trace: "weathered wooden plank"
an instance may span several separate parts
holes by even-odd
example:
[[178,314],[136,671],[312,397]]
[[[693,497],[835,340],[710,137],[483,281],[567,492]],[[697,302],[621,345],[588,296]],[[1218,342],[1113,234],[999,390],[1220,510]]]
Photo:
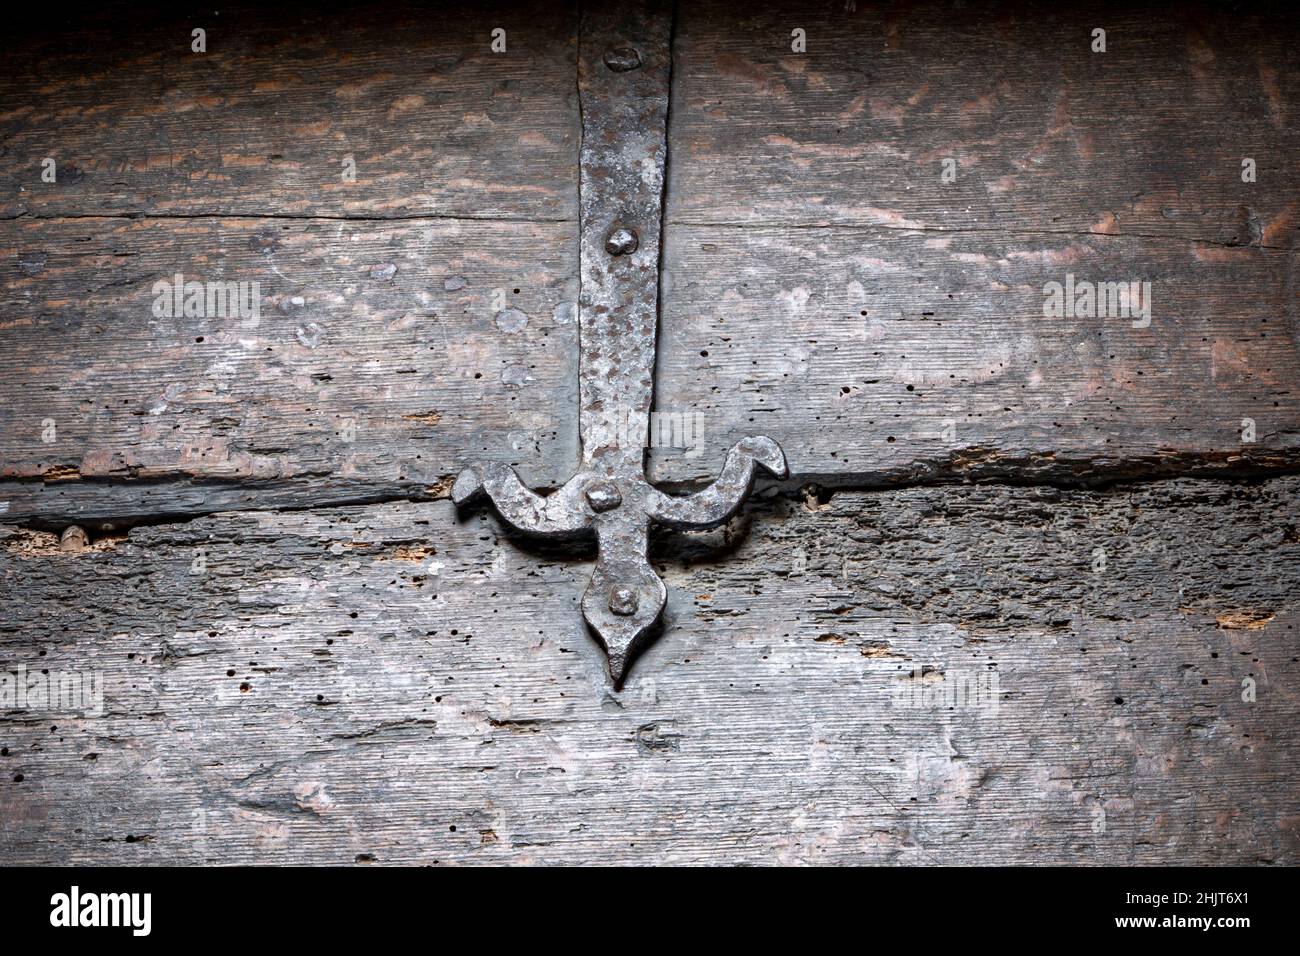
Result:
[[[758,425],[783,437],[799,478],[863,484],[902,479],[1005,475],[1068,479],[1218,469],[1245,471],[1294,467],[1297,429],[1293,172],[1268,165],[1288,140],[1295,78],[1271,65],[1289,33],[1260,16],[1141,22],[1111,7],[1006,16],[979,32],[969,13],[926,4],[905,12],[801,11],[811,51],[788,56],[787,14],[767,5],[740,15],[717,5],[683,10],[677,41],[668,266],[658,390],[660,411],[703,417],[703,445],[655,451],[652,475],[675,482],[711,478],[727,444]],[[481,215],[573,218],[572,11],[516,6],[450,18],[441,31],[413,30],[401,51],[389,44],[393,29],[427,23],[428,11],[314,13],[301,21],[235,8],[212,34],[209,59],[162,71],[178,19],[161,15],[134,29],[89,19],[73,39],[42,26],[11,47],[1,116],[14,169],[12,215],[81,217],[99,211],[199,217],[150,223],[114,219],[18,220],[3,229],[0,454],[10,515],[49,523],[436,494],[442,478],[479,453],[512,459],[539,486],[563,481],[574,458],[572,327],[552,336],[574,295],[570,221],[531,231],[496,259],[492,230],[419,219],[402,231],[376,223],[204,218],[225,211],[327,216]],[[250,336],[180,322],[166,329],[141,310],[148,281],[177,272],[261,282],[291,304],[272,335]],[[1157,297],[1152,324],[1041,320],[1042,285],[1072,273],[1092,281],[1151,280]],[[1217,171],[1190,175],[1226,122],[1262,151],[1254,204],[1232,235]],[[956,132],[979,169],[1031,155],[974,204],[915,175]],[[544,287],[525,332],[452,343],[496,313],[483,290]],[[1096,11],[1105,11],[1113,49],[1060,63],[1024,52],[1052,48]],[[1147,186],[1156,149],[1172,150],[1159,172],[1194,184],[1172,197],[1148,189],[1116,228],[1095,226],[1118,193]],[[79,156],[83,174],[37,189],[21,178],[54,133]],[[346,185],[312,163],[355,133],[375,140],[359,166],[386,171]],[[425,241],[483,265],[455,302],[440,264],[421,263]],[[1134,88],[1162,108],[1148,124],[1119,123]],[[1043,89],[1067,106],[1040,150]],[[480,41],[488,19],[506,23],[512,46],[494,55]],[[341,448],[328,418],[347,415],[362,429],[358,441]],[[768,155],[752,148],[793,127],[807,138]],[[189,158],[140,164],[131,159],[161,143]],[[284,118],[316,115],[325,100],[342,107],[303,131]],[[329,321],[292,314],[294,295],[319,303]],[[431,370],[438,332],[422,323],[432,309],[446,337],[439,371]],[[720,228],[691,222],[778,220],[787,225]],[[821,222],[876,223],[868,228],[803,229]],[[831,147],[833,129],[869,147]],[[127,45],[86,40],[111,27]],[[353,322],[357,303],[386,325]],[[1243,418],[1256,422],[1256,442],[1241,442]],[[390,290],[382,268],[405,257]],[[159,83],[137,81],[157,56]],[[254,364],[250,349],[265,345],[274,359]],[[48,418],[61,438],[37,444]],[[79,477],[78,487],[36,481]],[[296,399],[271,398],[287,382]]]
[[[515,2],[470,8],[460,4],[363,3],[291,13],[253,4],[191,11],[172,4],[89,10],[63,20],[47,10],[10,30],[0,58],[0,132],[5,160],[0,169],[0,217],[114,213],[183,215],[444,216],[576,219],[577,110],[574,100],[574,11],[569,4]],[[206,53],[191,52],[194,28],[206,29]],[[57,183],[40,178],[46,157],[56,160]],[[505,51],[492,52],[494,29],[505,30]],[[344,178],[347,158],[355,163],[355,180]]]
[[[827,500],[759,499],[747,520],[706,536],[660,538],[656,546],[670,590],[671,626],[617,694],[607,689],[601,653],[578,626],[585,563],[504,543],[490,517],[454,522],[447,502],[215,516],[143,529],[68,554],[51,537],[11,528],[0,543],[0,581],[17,613],[0,620],[0,668],[103,673],[103,717],[7,710],[0,720],[0,858],[17,863],[548,862],[1291,863],[1300,851],[1297,721],[1300,478],[1249,484],[1180,480],[1096,492],[980,485],[837,494]],[[930,688],[998,678],[995,708],[911,698],[913,672]]]
[[[10,515],[52,521],[221,510],[264,494],[269,506],[346,501],[432,493],[468,456],[508,458],[538,486],[563,482],[576,459],[575,261],[568,224],[199,220],[14,221],[0,230],[0,306],[9,317],[0,333],[0,451]],[[783,441],[798,480],[859,483],[976,476],[1081,480],[1147,473],[1293,468],[1300,443],[1300,363],[1293,327],[1296,257],[1289,252],[1115,237],[1007,238],[981,234],[680,226],[670,232],[656,402],[662,412],[692,416],[703,427],[684,448],[654,448],[651,475],[663,481],[709,478],[731,442],[759,426]],[[1044,318],[1043,284],[1068,275],[1092,282],[1140,277],[1152,283],[1152,320]],[[153,285],[179,271],[190,279],[260,283],[262,318],[156,318]],[[104,481],[139,478],[181,482],[174,487],[120,487]],[[1242,440],[1245,419],[1255,422],[1255,442]]]
[[[742,11],[721,1],[683,5],[677,36],[669,214],[673,223],[831,223],[888,227],[1175,236],[1231,244],[1294,247],[1300,223],[1300,176],[1292,159],[1300,148],[1300,74],[1290,68],[1300,29],[1283,6],[1234,9],[1192,3],[1161,10],[1110,3],[1008,5],[991,12],[985,5],[930,2],[895,7],[870,4],[747,3]],[[1106,53],[1092,53],[1093,29],[1106,29]],[[1255,160],[1257,181],[1242,182],[1242,159]],[[806,31],[806,53],[792,53],[794,29]],[[955,160],[956,181],[942,181],[944,159]]]
[[[567,426],[576,406],[575,254],[569,225],[443,221],[364,222],[199,218],[195,219],[13,221],[0,230],[0,475],[12,480],[0,495],[13,517],[49,513],[64,481],[92,482],[73,496],[92,509],[96,493],[121,496],[102,482],[126,480],[233,483],[234,491],[302,487],[298,505],[339,498],[338,488],[349,484],[420,492],[455,472],[464,454],[514,459],[541,486],[567,477],[576,459],[576,432]],[[189,281],[258,283],[258,314],[253,316],[251,284],[236,311],[230,296],[221,315],[155,314],[171,297],[154,286],[178,274]],[[138,510],[148,516],[170,492],[145,486],[138,491]],[[219,495],[205,511],[231,505],[232,497]]]
[[[1294,306],[1300,259],[1291,251],[1126,237],[1013,235],[982,231],[954,234],[872,228],[705,227],[678,224],[667,232],[665,299],[656,399],[660,411],[701,415],[703,436],[694,449],[657,449],[652,473],[666,480],[700,479],[714,472],[731,442],[757,428],[782,442],[795,475],[859,483],[907,479],[1001,475],[1077,480],[1118,475],[1196,470],[1295,467],[1300,460],[1300,341]],[[1150,316],[1046,317],[1046,283],[1066,283],[1070,275],[1080,282],[1150,282]]]

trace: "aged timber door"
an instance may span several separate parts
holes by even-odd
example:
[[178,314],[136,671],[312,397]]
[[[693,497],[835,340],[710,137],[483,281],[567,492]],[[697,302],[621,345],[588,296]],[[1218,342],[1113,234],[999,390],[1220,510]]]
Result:
[[[194,19],[162,7],[18,25],[0,82],[0,861],[67,862],[1296,862],[1300,415],[1295,242],[1300,213],[1294,23],[1254,12],[1136,13],[1117,3],[1058,9],[703,2],[678,5],[369,6],[291,15],[239,6]],[[759,466],[770,472],[733,517]],[[552,543],[511,529],[563,531]],[[500,509],[467,507],[485,489]]]

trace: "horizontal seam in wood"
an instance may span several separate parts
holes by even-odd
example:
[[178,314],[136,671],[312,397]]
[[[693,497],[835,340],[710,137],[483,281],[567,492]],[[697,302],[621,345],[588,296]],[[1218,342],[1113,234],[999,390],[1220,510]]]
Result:
[[79,221],[90,220],[100,221],[199,220],[243,220],[353,222],[417,222],[424,221],[497,223],[530,225],[553,224],[576,224],[577,219],[561,218],[535,218],[432,214],[378,216],[351,215],[266,213],[97,213],[46,215],[23,213],[15,216],[0,216],[0,222],[38,221],[43,222]]
[[876,231],[942,235],[985,235],[1020,238],[1041,238],[1046,237],[1159,240],[1240,249],[1258,249],[1295,253],[1295,247],[1256,243],[1236,243],[1199,237],[1189,237],[1165,234],[1084,232],[1060,230],[1025,230],[994,228],[951,228],[919,225],[903,226],[872,223],[804,223],[781,221],[767,221],[728,222],[671,220],[666,225],[672,227],[730,229],[761,229],[801,231],[835,231],[861,233]]
[[[1010,475],[994,475],[983,479],[939,475],[894,481],[868,481],[815,475],[795,476],[785,481],[759,480],[757,489],[774,489],[782,496],[796,498],[809,486],[837,493],[861,493],[882,494],[928,488],[983,486],[1023,489],[1045,488],[1074,493],[1123,494],[1137,486],[1176,481],[1260,485],[1300,474],[1300,464],[1267,468],[1176,473],[1122,474],[1073,481],[1049,476],[1032,476],[1021,479]],[[111,522],[119,532],[137,527],[183,524],[208,516],[253,513],[298,513],[451,500],[448,492],[427,494],[414,487],[407,493],[356,494],[321,503],[227,506],[211,509],[163,510],[153,514],[114,517]],[[76,516],[56,521],[39,513],[0,521],[0,526],[40,529],[60,527]],[[709,484],[703,480],[687,482],[660,482],[657,486],[666,491],[688,494]],[[93,479],[86,483],[124,487],[139,479]],[[555,485],[538,485],[532,490],[544,495],[559,490]],[[152,486],[173,484],[166,478],[149,480]],[[251,492],[259,490],[256,485],[230,483]],[[8,479],[18,484],[37,483],[41,479]],[[174,483],[200,490],[204,487],[180,481]],[[213,482],[208,487],[218,487],[224,483]],[[105,520],[93,517],[91,524]]]

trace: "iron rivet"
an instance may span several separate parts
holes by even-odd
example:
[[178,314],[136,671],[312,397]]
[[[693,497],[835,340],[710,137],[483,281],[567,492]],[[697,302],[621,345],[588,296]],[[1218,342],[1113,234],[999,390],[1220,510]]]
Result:
[[609,600],[609,607],[612,613],[619,616],[632,616],[637,610],[639,601],[637,591],[625,585],[620,585],[611,589]]
[[586,497],[593,510],[597,512],[604,512],[618,507],[622,501],[621,494],[616,485],[609,481],[602,480],[594,483],[586,490]]
[[639,68],[642,63],[639,52],[634,48],[626,46],[621,46],[609,49],[604,56],[604,63],[612,71],[618,73],[628,72]]
[[608,234],[605,244],[605,249],[610,255],[617,256],[629,254],[636,251],[640,242],[635,230],[621,226],[617,226]]

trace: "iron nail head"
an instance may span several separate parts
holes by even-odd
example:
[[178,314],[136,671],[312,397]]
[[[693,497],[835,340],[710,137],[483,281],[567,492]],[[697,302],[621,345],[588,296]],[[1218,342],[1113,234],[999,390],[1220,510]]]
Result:
[[639,244],[639,239],[635,230],[622,226],[617,226],[611,230],[606,239],[605,248],[610,255],[617,256],[626,255],[635,252]]
[[609,607],[612,613],[619,616],[630,616],[636,613],[639,602],[637,591],[633,588],[626,585],[617,585],[611,589],[609,597]]
[[612,71],[616,73],[623,73],[633,71],[643,64],[639,53],[635,48],[628,46],[619,46],[607,50],[604,56],[604,63]]

